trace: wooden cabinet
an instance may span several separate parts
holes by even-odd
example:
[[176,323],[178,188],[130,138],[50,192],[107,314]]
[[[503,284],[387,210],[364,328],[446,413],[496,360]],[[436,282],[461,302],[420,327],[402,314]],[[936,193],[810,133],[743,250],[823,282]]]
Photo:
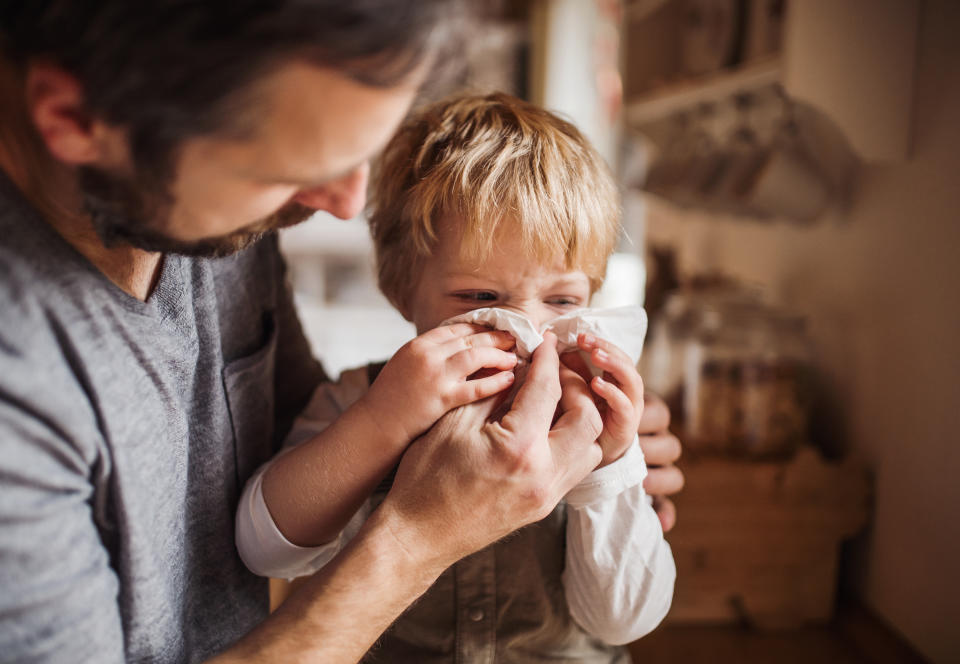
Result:
[[673,550],[678,570],[673,606],[667,620],[673,624],[710,623],[746,623],[762,627],[791,627],[810,622],[826,622],[834,613],[840,543],[865,528],[870,510],[870,482],[866,470],[855,462],[833,463],[825,461],[813,448],[805,447],[788,462],[751,462],[712,457],[687,459],[682,465],[686,478],[685,490],[676,497],[678,524],[667,536]]

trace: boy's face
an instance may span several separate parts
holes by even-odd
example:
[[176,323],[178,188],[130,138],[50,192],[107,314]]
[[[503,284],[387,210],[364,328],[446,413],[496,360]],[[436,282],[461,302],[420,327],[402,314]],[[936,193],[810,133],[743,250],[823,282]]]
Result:
[[412,294],[406,315],[414,324],[419,335],[449,318],[482,307],[497,307],[512,310],[525,316],[539,329],[544,323],[569,311],[588,306],[591,294],[589,279],[583,271],[566,269],[561,255],[549,264],[541,264],[527,256],[518,233],[513,232],[508,222],[496,235],[493,252],[484,260],[460,256],[460,225],[456,217],[448,217],[439,224],[438,240],[433,252],[424,262],[420,277]]

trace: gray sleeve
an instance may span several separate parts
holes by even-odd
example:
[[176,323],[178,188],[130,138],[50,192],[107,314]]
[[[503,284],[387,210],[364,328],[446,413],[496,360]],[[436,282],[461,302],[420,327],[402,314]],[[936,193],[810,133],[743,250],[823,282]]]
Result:
[[92,478],[99,470],[63,428],[63,422],[71,421],[68,415],[54,417],[50,386],[59,384],[58,377],[9,355],[1,352],[4,372],[0,379],[0,662],[123,662],[124,643],[117,599],[118,583],[94,520]]

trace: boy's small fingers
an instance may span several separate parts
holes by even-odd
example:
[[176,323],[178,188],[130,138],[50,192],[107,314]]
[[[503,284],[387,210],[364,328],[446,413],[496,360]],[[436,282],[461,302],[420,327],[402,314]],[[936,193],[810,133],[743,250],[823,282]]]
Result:
[[463,340],[469,347],[490,346],[506,350],[516,345],[516,338],[510,333],[505,331],[495,330],[487,330],[464,337]]
[[[508,332],[467,324],[458,324],[445,327],[452,332],[434,340],[442,345],[450,356],[462,350],[479,347],[494,347],[506,350],[512,348],[516,345],[516,339]],[[438,330],[442,328],[434,328]]]
[[471,323],[454,323],[447,325],[442,325],[432,329],[422,335],[434,337],[439,341],[444,341],[481,333],[491,329],[487,326]]
[[630,357],[622,350],[617,346],[609,341],[594,336],[590,334],[580,334],[578,337],[578,346],[583,350],[592,353],[597,350],[599,350],[611,356],[620,358],[628,364],[632,364]]
[[457,405],[462,405],[483,399],[497,394],[510,387],[514,383],[515,377],[513,371],[502,371],[489,376],[468,381],[464,383],[459,387],[454,396]]
[[599,368],[604,370],[605,374],[619,384],[631,400],[641,404],[643,397],[643,385],[642,380],[629,357],[620,351],[615,355],[601,349],[596,349],[591,354],[591,361]]
[[502,370],[508,370],[514,368],[518,362],[517,354],[491,346],[480,346],[467,349],[459,352],[449,359],[449,369],[459,376],[468,376],[481,369],[488,368],[494,368]]
[[619,387],[600,377],[594,377],[591,383],[591,387],[604,401],[613,412],[622,417],[628,418],[634,415],[634,405],[630,398]]

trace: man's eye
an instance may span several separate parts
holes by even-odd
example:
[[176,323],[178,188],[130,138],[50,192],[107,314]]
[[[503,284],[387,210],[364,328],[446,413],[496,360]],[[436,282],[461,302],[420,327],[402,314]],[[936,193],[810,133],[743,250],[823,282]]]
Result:
[[484,302],[497,300],[497,294],[489,291],[469,291],[465,292],[459,292],[454,294],[455,297],[462,300],[474,302],[480,301],[484,301]]

